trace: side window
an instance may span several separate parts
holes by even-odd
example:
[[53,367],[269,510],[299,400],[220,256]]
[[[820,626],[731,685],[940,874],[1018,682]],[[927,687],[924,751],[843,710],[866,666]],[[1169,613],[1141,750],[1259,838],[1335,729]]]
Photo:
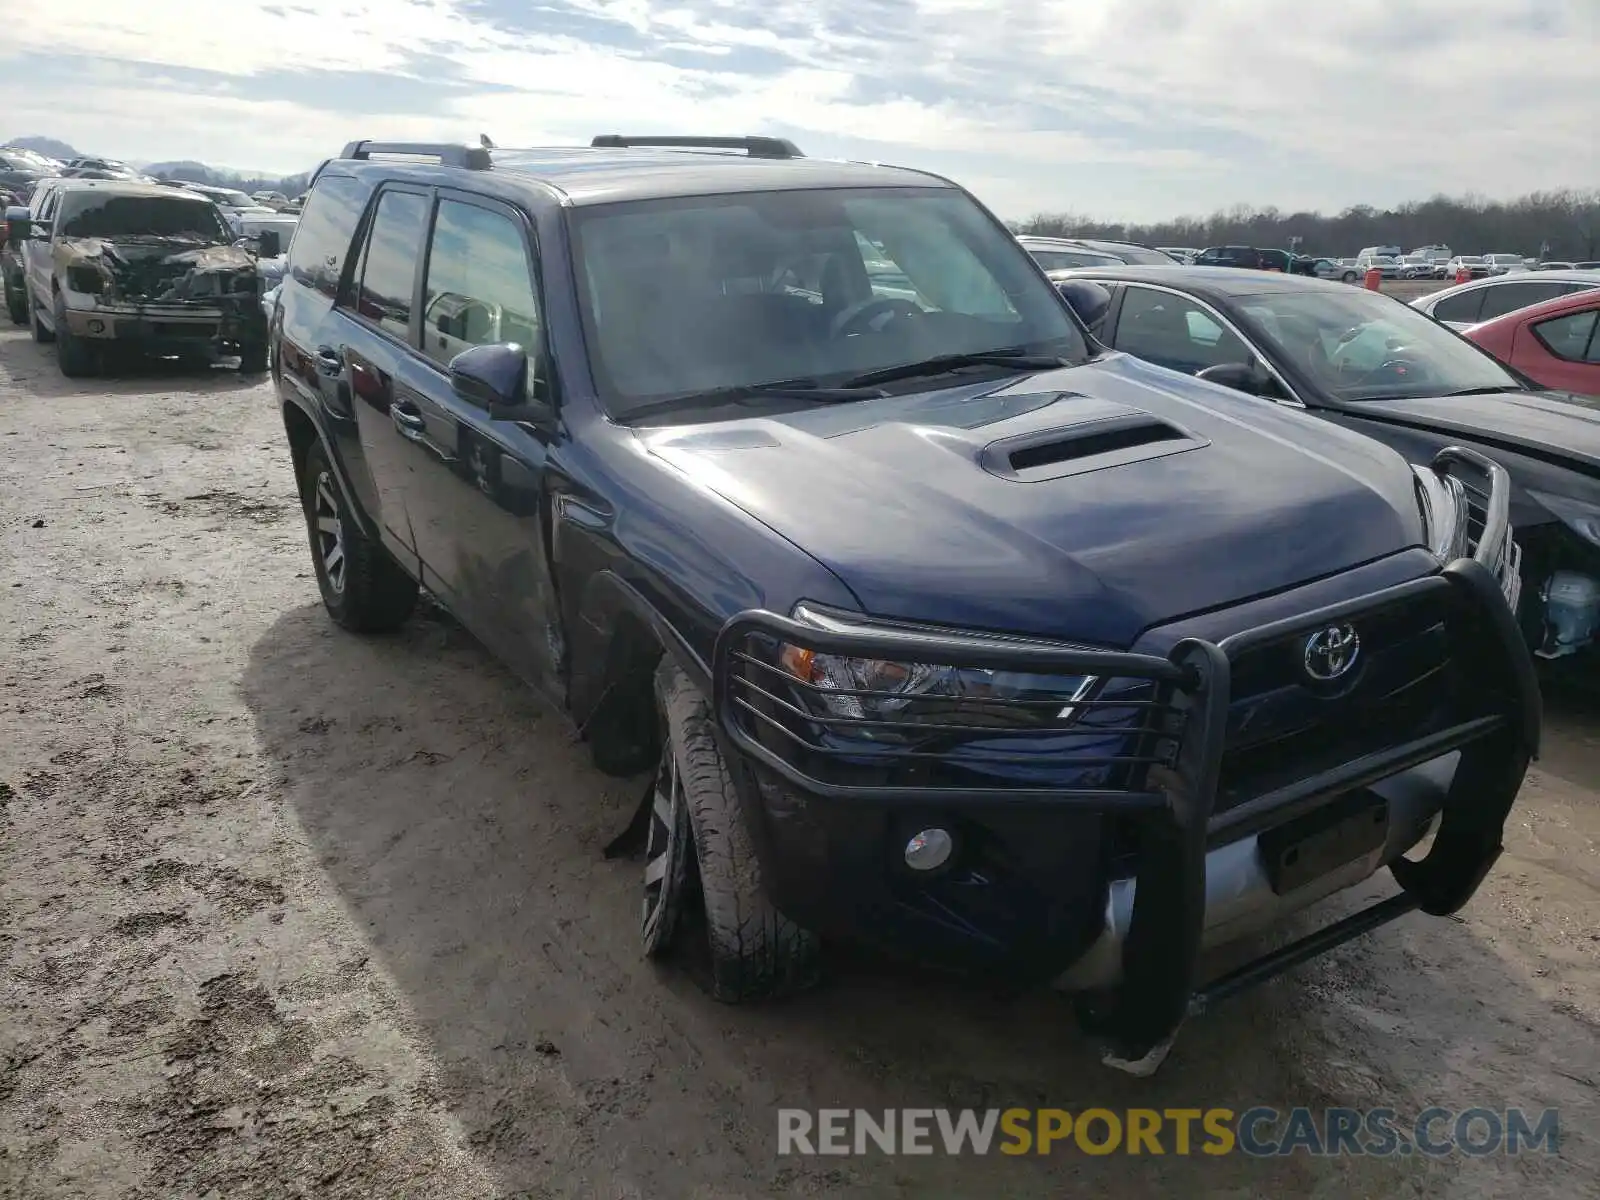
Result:
[[532,353],[540,343],[540,321],[521,229],[503,213],[452,200],[441,200],[435,222],[427,270],[422,350],[443,365],[471,346],[514,341]]
[[1484,288],[1475,288],[1439,302],[1433,309],[1431,315],[1437,320],[1443,322],[1475,323],[1479,318],[1479,313],[1484,303],[1484,293],[1492,289]]
[[1136,286],[1127,288],[1115,335],[1115,348],[1165,367],[1191,374],[1221,363],[1249,363],[1254,357],[1245,344],[1196,302],[1173,294]]
[[1524,283],[1518,282],[1484,289],[1487,293],[1478,320],[1486,321],[1545,300],[1560,294],[1560,285],[1551,283]]
[[388,191],[381,194],[368,236],[356,305],[358,313],[398,339],[407,339],[409,335],[416,265],[423,246],[429,206],[427,197],[412,192]]
[[1600,320],[1600,312],[1593,310],[1566,315],[1534,324],[1531,328],[1535,336],[1556,357],[1575,362],[1600,362],[1600,347],[1595,338],[1596,325]]
[[325,174],[318,179],[299,221],[289,246],[287,270],[292,279],[331,298],[335,296],[343,270],[345,256],[359,221],[367,193],[363,186],[352,177]]

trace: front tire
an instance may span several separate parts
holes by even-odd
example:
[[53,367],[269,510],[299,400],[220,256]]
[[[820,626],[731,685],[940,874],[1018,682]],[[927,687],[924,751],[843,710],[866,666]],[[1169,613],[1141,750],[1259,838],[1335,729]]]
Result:
[[415,608],[419,586],[380,545],[369,539],[351,517],[324,447],[315,441],[306,454],[301,477],[301,492],[316,576],[326,609],[337,624],[353,632],[368,633],[389,632],[403,625]]
[[262,374],[268,370],[268,348],[265,340],[259,341],[248,341],[241,344],[239,369],[242,374]]
[[[816,982],[819,972],[818,939],[780,913],[764,891],[759,862],[731,778],[716,741],[707,698],[670,659],[663,659],[656,675],[655,689],[663,723],[662,764],[656,801],[662,801],[660,780],[671,777],[678,791],[651,820],[656,854],[647,849],[645,917],[646,952],[657,957],[667,948],[658,935],[663,927],[669,932],[685,914],[695,867],[710,961],[710,994],[724,1003],[754,1002],[802,990]],[[672,857],[669,839],[687,832],[694,854]],[[656,929],[651,931],[652,887],[658,886]]]
[[1357,281],[1358,276],[1356,272],[1347,270],[1341,277],[1341,281],[1347,283],[1353,283]]
[[58,367],[64,377],[75,379],[95,375],[99,366],[97,349],[85,339],[73,334],[68,326],[64,302],[57,296],[54,307],[54,316],[57,347]]

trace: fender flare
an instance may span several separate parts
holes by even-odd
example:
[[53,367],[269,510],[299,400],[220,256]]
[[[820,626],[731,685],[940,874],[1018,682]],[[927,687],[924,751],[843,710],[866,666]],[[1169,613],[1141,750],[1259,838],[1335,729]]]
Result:
[[619,616],[632,615],[649,630],[663,654],[670,655],[692,681],[710,696],[711,676],[709,664],[661,609],[633,584],[610,569],[599,570],[585,582],[575,608],[580,615],[572,631],[572,670],[568,705],[573,718],[581,728],[592,718],[610,683],[611,657]]
[[[349,481],[347,469],[337,450],[333,439],[329,437],[325,420],[315,405],[305,402],[303,398],[293,392],[292,388],[282,388],[280,395],[282,417],[287,422],[291,408],[310,423],[316,441],[321,447],[330,464],[335,483],[339,490],[347,512],[353,517],[363,536],[377,540],[379,533],[371,517],[359,504]],[[300,488],[299,464],[294,464],[297,494]]]

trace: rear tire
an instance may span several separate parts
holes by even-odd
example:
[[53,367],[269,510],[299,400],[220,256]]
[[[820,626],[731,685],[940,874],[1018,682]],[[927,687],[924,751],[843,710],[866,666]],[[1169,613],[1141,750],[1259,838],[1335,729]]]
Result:
[[1353,283],[1357,281],[1358,277],[1357,273],[1353,271],[1345,271],[1341,277],[1341,281],[1347,283]]
[[307,452],[301,474],[301,492],[316,576],[326,609],[337,624],[353,632],[368,633],[390,632],[402,626],[416,607],[419,586],[380,545],[369,539],[352,519],[322,443],[315,441]]
[[6,306],[10,320],[14,325],[23,326],[28,325],[29,317],[25,294],[19,289],[12,286],[9,281],[5,281],[4,288]]
[[[663,720],[662,778],[675,777],[679,786],[678,810],[655,817],[665,832],[686,827],[691,836],[710,961],[709,992],[725,1004],[762,1000],[798,991],[815,984],[819,973],[819,946],[816,937],[778,912],[763,887],[760,865],[732,781],[713,734],[713,725],[706,697],[670,659],[663,659],[656,675],[655,689]],[[654,874],[667,887],[681,890],[665,896],[663,919],[675,923],[683,917],[691,863],[671,861],[655,867],[647,849],[646,952],[658,956],[665,947],[652,942],[649,927],[649,892]]]
[[63,376],[74,379],[91,376],[99,372],[98,350],[85,339],[73,334],[68,326],[64,304],[58,296],[54,306],[54,317],[56,328],[58,366]]

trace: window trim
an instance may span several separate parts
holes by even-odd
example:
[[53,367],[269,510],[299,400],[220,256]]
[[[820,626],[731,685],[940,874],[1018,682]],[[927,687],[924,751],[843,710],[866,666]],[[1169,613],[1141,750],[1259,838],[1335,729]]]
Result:
[[[1548,353],[1558,361],[1586,366],[1600,366],[1600,361],[1589,356],[1600,348],[1600,306],[1586,310],[1580,309],[1573,312],[1528,323],[1528,331]],[[1542,326],[1586,314],[1592,318],[1589,335],[1580,353],[1582,357],[1574,359],[1558,352],[1540,331]]]
[[525,264],[528,270],[539,327],[539,346],[526,348],[530,356],[530,391],[536,369],[542,364],[547,376],[543,381],[554,398],[561,394],[555,379],[558,374],[550,341],[536,227],[531,215],[517,206],[496,197],[449,187],[432,188],[434,196],[427,223],[423,252],[420,257],[414,302],[413,349],[420,360],[447,378],[450,369],[427,353],[422,344],[422,330],[428,272],[432,257],[434,233],[440,207],[446,200],[482,209],[507,217],[520,234]]
[[[1120,329],[1127,294],[1134,288],[1143,288],[1176,296],[1191,302],[1208,312],[1228,331],[1234,334],[1247,349],[1251,351],[1284,393],[1284,397],[1258,397],[1290,408],[1307,409],[1308,405],[1259,345],[1240,328],[1238,324],[1209,301],[1193,293],[1169,286],[1140,281],[1122,280],[1122,296],[1118,299],[1117,322],[1113,329],[1113,338]],[[1109,348],[1118,350],[1114,344]]]
[[[385,181],[375,188],[358,223],[353,246],[360,246],[356,253],[348,256],[341,269],[341,276],[332,307],[368,331],[421,357],[418,345],[420,318],[417,307],[423,261],[426,256],[427,239],[431,237],[434,188],[405,181]],[[394,192],[420,196],[426,204],[423,238],[424,253],[419,253],[413,267],[411,303],[407,332],[403,338],[362,314],[359,299],[367,262],[367,250],[382,198]]]

